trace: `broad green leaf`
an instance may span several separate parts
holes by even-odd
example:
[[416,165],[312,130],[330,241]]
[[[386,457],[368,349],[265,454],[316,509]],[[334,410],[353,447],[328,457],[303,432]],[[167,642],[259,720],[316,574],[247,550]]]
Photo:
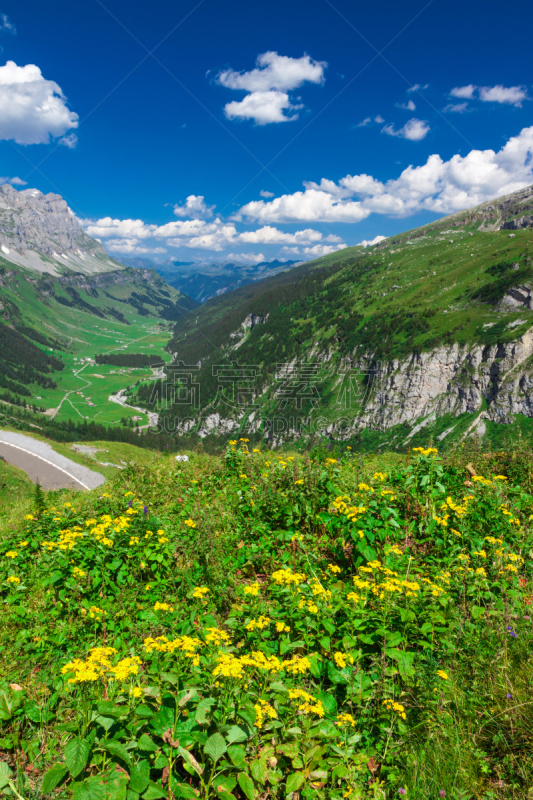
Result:
[[102,741],[101,743],[104,748],[113,756],[122,760],[129,766],[131,765],[131,761],[130,756],[124,745],[119,742],[112,740],[107,741]]
[[395,648],[385,650],[387,656],[397,661],[400,674],[403,679],[414,675],[415,671],[413,665],[415,654],[414,652],[407,652]]
[[331,715],[335,714],[337,710],[337,704],[335,698],[331,693],[325,691],[321,691],[316,694],[317,699],[321,701],[324,707],[326,714]]
[[299,750],[299,746],[298,742],[294,741],[294,742],[285,743],[277,747],[277,752],[282,754],[292,759],[297,757]]
[[145,705],[140,705],[135,708],[135,715],[140,718],[147,719],[154,717],[154,711]]
[[305,780],[305,774],[302,772],[295,772],[290,774],[287,778],[286,785],[286,794],[290,794],[296,791],[301,787]]
[[102,726],[106,732],[110,730],[110,728],[114,725],[116,721],[114,718],[101,715],[96,715],[93,719],[93,721]]
[[191,787],[186,784],[173,781],[172,785],[172,789],[175,795],[179,797],[185,798],[187,800],[197,800],[198,796],[196,792]]
[[267,764],[264,758],[260,758],[255,760],[250,763],[250,770],[254,779],[259,783],[264,784],[267,778],[268,772]]
[[0,789],[3,789],[8,783],[12,776],[11,770],[9,768],[7,762],[0,762]]
[[153,741],[149,735],[145,733],[143,733],[138,741],[138,748],[143,751],[148,752],[155,752],[158,748],[157,744]]
[[46,794],[54,790],[56,787],[63,779],[67,773],[67,769],[65,765],[61,763],[57,763],[48,770],[44,775],[41,790],[41,794]]
[[167,797],[167,792],[163,790],[155,784],[150,784],[148,788],[143,795],[143,800],[162,800]]
[[107,790],[102,778],[98,777],[94,778],[90,778],[82,782],[76,782],[73,786],[73,800],[103,800],[106,796]]
[[79,738],[69,740],[65,747],[65,758],[66,764],[70,773],[73,778],[77,777],[83,770],[86,766],[89,758],[91,746],[88,742]]
[[[175,711],[167,706],[162,706],[155,716],[151,719],[150,724],[151,729],[157,734],[161,735],[170,728],[174,729],[175,715]],[[137,708],[136,712],[139,717]]]
[[4,720],[6,721],[10,719],[12,715],[12,710],[11,706],[10,699],[5,691],[0,691],[0,720]]
[[227,749],[225,741],[221,734],[217,732],[211,735],[204,746],[204,751],[215,763],[223,756]]
[[208,718],[207,713],[212,706],[217,702],[215,698],[209,697],[201,701],[196,708],[195,717],[196,722],[201,725],[208,723],[209,719]]
[[246,764],[245,758],[246,754],[245,748],[237,744],[233,744],[228,747],[228,754],[233,764],[238,768],[243,769]]
[[254,784],[251,778],[246,774],[246,773],[242,772],[238,774],[237,779],[240,787],[248,800],[255,800],[255,793]]
[[118,718],[125,715],[128,711],[127,707],[119,706],[114,703],[110,701],[101,701],[96,704],[97,710],[99,714],[108,717],[114,717]]
[[203,766],[198,762],[191,752],[180,746],[179,745],[178,751],[183,758],[200,776],[203,772]]
[[148,760],[142,760],[131,768],[129,788],[134,791],[141,793],[148,787],[150,780],[150,766]]
[[107,784],[107,793],[106,800],[126,800],[128,785],[128,776],[122,773],[115,771],[110,777]]
[[241,726],[235,725],[228,730],[226,734],[226,738],[229,743],[241,742],[246,741],[249,737],[245,730]]

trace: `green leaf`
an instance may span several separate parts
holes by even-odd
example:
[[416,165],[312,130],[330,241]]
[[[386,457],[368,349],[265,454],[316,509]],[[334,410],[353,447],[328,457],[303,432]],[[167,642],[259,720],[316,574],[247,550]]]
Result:
[[0,762],[0,789],[3,789],[8,783],[11,778],[12,774],[6,762]]
[[107,785],[107,793],[106,800],[126,800],[128,785],[128,776],[115,770],[114,774],[111,775]]
[[400,674],[402,678],[412,677],[415,673],[413,665],[415,654],[414,652],[407,652],[394,648],[385,650],[387,656],[397,661]]
[[250,770],[254,779],[263,785],[266,781],[268,773],[267,763],[266,763],[265,759],[260,758],[251,762],[250,766]]
[[143,751],[148,752],[156,752],[158,748],[157,744],[153,741],[149,735],[145,733],[143,733],[138,741],[138,748]]
[[232,762],[237,768],[241,769],[245,768],[246,763],[245,759],[246,753],[245,748],[240,745],[234,744],[228,747],[228,754]]
[[192,753],[179,745],[178,751],[185,761],[196,771],[198,775],[202,775],[203,771],[203,768],[192,754]]
[[101,781],[99,777],[94,778],[90,778],[82,782],[73,783],[73,800],[104,800],[107,792],[105,784]]
[[305,774],[302,772],[295,772],[290,774],[287,778],[286,785],[286,794],[290,794],[296,791],[301,787],[305,780]]
[[336,713],[337,709],[337,704],[335,698],[331,693],[325,691],[321,691],[316,694],[317,699],[321,701],[327,714],[332,715]]
[[[138,793],[131,790],[128,790],[126,796],[126,800],[139,800],[140,795]],[[166,793],[165,796],[166,798]]]
[[277,752],[282,754],[292,759],[296,758],[298,754],[299,750],[299,743],[295,741],[293,742],[285,743],[277,747]]
[[65,747],[65,758],[66,764],[70,773],[73,778],[77,777],[83,770],[87,764],[89,757],[91,748],[89,742],[79,738],[69,740]]
[[175,794],[179,797],[186,798],[186,800],[197,800],[198,796],[196,792],[192,788],[186,784],[173,781],[172,785],[172,789]]
[[6,721],[10,719],[12,715],[12,711],[10,699],[4,690],[0,694],[0,720]]
[[116,721],[114,718],[101,715],[96,715],[93,719],[93,721],[102,726],[106,732],[110,730],[110,728],[114,725]]
[[154,784],[150,784],[143,796],[143,800],[161,800],[167,797],[167,792],[162,790],[158,786]]
[[246,741],[249,737],[245,730],[240,726],[234,725],[227,731],[226,736],[227,742],[232,743]]
[[61,763],[57,763],[50,768],[44,775],[41,790],[41,794],[47,794],[54,790],[63,779],[67,773],[67,769],[65,765]]
[[125,715],[128,709],[125,707],[118,706],[114,703],[109,701],[101,701],[96,704],[97,710],[99,714],[108,717],[114,717],[118,718]]
[[195,719],[198,724],[202,725],[208,723],[209,721],[207,713],[211,707],[217,703],[216,698],[210,697],[202,700],[198,705],[195,714]]
[[237,779],[240,787],[248,800],[255,800],[255,793],[254,784],[251,778],[246,774],[246,773],[242,772],[238,774]]
[[225,741],[221,734],[217,732],[210,736],[204,746],[204,751],[215,763],[223,756],[227,749]]
[[102,741],[101,743],[104,748],[113,756],[125,762],[129,766],[131,766],[131,761],[130,756],[124,745],[119,742],[112,740],[107,741]]
[[140,705],[135,708],[135,715],[140,718],[147,719],[154,717],[154,711],[145,705]]
[[150,780],[150,766],[148,760],[142,760],[132,767],[130,773],[130,779],[129,788],[134,791],[141,793],[148,787]]

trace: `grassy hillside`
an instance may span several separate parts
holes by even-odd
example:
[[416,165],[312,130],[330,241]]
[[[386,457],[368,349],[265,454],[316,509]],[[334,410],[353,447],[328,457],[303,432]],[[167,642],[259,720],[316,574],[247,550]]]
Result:
[[157,455],[120,472],[108,485],[88,494],[51,493],[27,502],[9,522],[0,519],[4,613],[0,639],[0,713],[3,791],[25,798],[168,798],[250,800],[261,797],[328,800],[381,798],[523,800],[533,782],[531,680],[532,511],[531,452],[518,447],[492,454],[461,447],[442,460],[434,449],[413,451],[407,458],[389,454],[364,457],[318,448],[309,457],[252,450],[243,439],[230,445],[224,458],[194,457],[188,465]]
[[[115,367],[111,364],[94,366],[91,362],[97,354],[120,353],[142,355],[141,362],[156,354],[160,363],[169,357],[164,348],[168,342],[170,324],[197,304],[170,287],[155,272],[130,268],[95,276],[68,273],[59,278],[36,274],[4,261],[0,269],[0,340],[3,344],[0,356],[0,398],[11,403],[24,402],[46,410],[60,409],[57,414],[58,419],[80,421],[84,419],[115,425],[123,418],[138,416],[138,412],[109,402],[108,397],[138,380],[152,376],[154,371],[148,367]],[[148,422],[143,414],[141,424]]]

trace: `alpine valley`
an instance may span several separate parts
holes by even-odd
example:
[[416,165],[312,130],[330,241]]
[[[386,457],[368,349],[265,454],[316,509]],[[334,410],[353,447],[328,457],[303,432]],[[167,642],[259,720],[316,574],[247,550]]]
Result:
[[165,349],[173,324],[198,304],[170,286],[153,270],[127,267],[110,257],[100,243],[86,235],[75,216],[61,197],[31,189],[18,191],[9,185],[1,185],[0,192],[0,396],[4,410],[12,406],[29,405],[59,420],[80,422],[90,420],[113,425],[132,420],[148,422],[146,414],[123,405],[120,392],[136,379],[153,377],[168,355]]
[[[533,186],[367,247],[351,247],[216,297],[178,319],[169,348],[177,356],[172,381],[195,381],[201,392],[200,408],[190,392],[191,403],[168,405],[172,390],[162,381],[159,394],[160,423],[169,432],[204,437],[214,434],[265,437],[272,443],[323,436],[363,449],[400,448],[437,438],[443,446],[474,434],[497,443],[514,430],[533,431],[533,191]],[[154,399],[153,386],[140,386],[132,398],[143,405]],[[198,364],[200,370],[187,373],[184,366]]]

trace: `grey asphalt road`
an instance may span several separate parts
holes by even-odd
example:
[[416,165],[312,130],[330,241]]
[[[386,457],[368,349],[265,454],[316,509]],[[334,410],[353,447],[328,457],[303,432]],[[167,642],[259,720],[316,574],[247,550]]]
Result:
[[80,490],[88,490],[96,488],[105,482],[105,477],[101,474],[76,463],[54,451],[50,445],[19,433],[0,430],[0,455],[9,463],[22,469],[34,483],[38,481],[43,488],[48,489],[70,488]]

